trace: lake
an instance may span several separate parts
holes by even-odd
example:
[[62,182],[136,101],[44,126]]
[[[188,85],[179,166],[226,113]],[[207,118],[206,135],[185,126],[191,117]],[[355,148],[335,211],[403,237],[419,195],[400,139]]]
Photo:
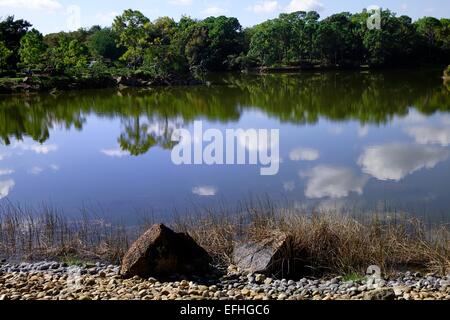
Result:
[[[412,214],[439,217],[450,217],[450,88],[443,84],[440,70],[424,70],[358,71],[260,75],[226,74],[211,76],[209,85],[171,88],[75,91],[56,94],[35,94],[0,97],[0,203],[10,203],[36,207],[45,204],[51,204],[69,215],[76,213],[83,207],[95,208],[111,216],[125,220],[134,212],[142,210],[162,215],[199,206],[234,206],[240,201],[256,198],[268,198],[305,209],[355,209],[365,211],[405,211]],[[205,128],[227,129],[248,128],[279,129],[279,173],[271,176],[260,176],[260,167],[253,165],[175,165],[171,159],[171,151],[177,143],[170,140],[174,131],[181,128],[192,130],[195,120],[201,120]]]

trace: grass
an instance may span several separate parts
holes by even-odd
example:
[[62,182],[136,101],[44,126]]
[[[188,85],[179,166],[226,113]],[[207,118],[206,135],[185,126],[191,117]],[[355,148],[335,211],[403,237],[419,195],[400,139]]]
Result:
[[[233,248],[238,241],[248,241],[261,242],[281,233],[289,235],[293,239],[292,248],[296,255],[307,267],[311,275],[344,275],[349,279],[357,279],[363,275],[369,265],[378,265],[386,274],[397,270],[426,271],[447,275],[450,271],[450,229],[448,223],[430,224],[404,215],[361,214],[357,216],[334,212],[300,212],[296,209],[277,207],[270,201],[256,203],[248,202],[231,211],[229,208],[203,209],[196,210],[196,214],[186,213],[172,216],[167,224],[177,231],[187,232],[211,254],[216,264],[226,266],[233,263]],[[38,211],[21,208],[8,204],[0,207],[0,256],[28,260],[34,260],[47,258],[60,260],[70,264],[81,264],[85,261],[101,261],[118,263],[134,239],[155,221],[154,217],[142,219],[142,223],[135,227],[128,227],[118,224],[111,224],[98,217],[90,215],[83,211],[79,218],[70,220],[55,208],[43,207]]]
[[352,273],[346,274],[342,277],[343,281],[351,281],[355,282],[364,280],[366,277],[360,274],[353,272]]

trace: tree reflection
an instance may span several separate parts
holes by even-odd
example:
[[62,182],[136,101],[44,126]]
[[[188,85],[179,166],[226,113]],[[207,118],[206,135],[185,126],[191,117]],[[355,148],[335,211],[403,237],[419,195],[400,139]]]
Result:
[[329,72],[302,74],[287,74],[257,75],[230,74],[222,75],[217,79],[211,78],[214,85],[189,87],[155,88],[150,91],[143,91],[132,89],[120,91],[111,90],[68,92],[55,96],[46,94],[26,96],[0,96],[0,138],[4,144],[10,144],[12,139],[20,140],[26,137],[30,137],[41,144],[49,138],[52,128],[57,126],[82,130],[85,123],[90,116],[110,119],[121,118],[123,128],[118,140],[122,149],[133,155],[142,155],[155,146],[170,150],[175,145],[170,139],[174,130],[199,118],[227,123],[237,121],[245,110],[257,110],[281,121],[298,125],[316,123],[321,117],[333,121],[358,121],[362,127],[367,124],[383,124],[395,117],[407,115],[413,107],[417,112],[428,115],[438,112],[450,112],[450,92],[449,83],[443,85],[439,77],[440,71],[423,71],[375,72],[368,73],[350,72]]
[[149,135],[148,132],[149,125],[146,123],[141,123],[140,116],[136,115],[134,118],[126,119],[124,126],[124,131],[118,139],[119,144],[122,150],[127,151],[133,156],[137,156],[146,153],[149,149],[157,144],[157,142],[152,135]]

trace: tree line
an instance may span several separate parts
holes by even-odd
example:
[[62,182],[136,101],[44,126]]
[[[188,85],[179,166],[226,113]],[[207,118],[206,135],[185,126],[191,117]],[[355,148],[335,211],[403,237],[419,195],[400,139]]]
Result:
[[365,10],[355,14],[344,12],[321,19],[317,12],[297,12],[285,14],[249,28],[243,28],[237,18],[221,16],[197,20],[184,15],[178,22],[168,17],[162,17],[152,21],[139,11],[128,9],[115,18],[111,27],[94,26],[88,29],[44,35],[37,30],[27,21],[9,16],[0,22],[0,72],[3,76],[25,71],[64,75],[86,75],[139,73],[162,78],[177,74],[199,74],[203,72],[246,69],[261,66],[339,66],[343,67],[416,65],[426,63],[448,64],[450,59],[450,19],[438,19],[428,16],[413,22],[409,16],[399,16],[388,10],[381,10],[381,29],[368,29],[366,22],[371,14]]

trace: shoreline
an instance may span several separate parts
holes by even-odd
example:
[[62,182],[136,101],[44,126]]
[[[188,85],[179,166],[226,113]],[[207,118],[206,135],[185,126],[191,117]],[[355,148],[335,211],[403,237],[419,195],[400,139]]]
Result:
[[118,76],[108,75],[110,76],[81,78],[66,76],[46,76],[40,75],[38,76],[11,78],[0,78],[0,94],[5,96],[17,94],[30,93],[51,93],[72,91],[73,90],[127,88],[150,88],[174,86],[195,85],[203,84],[203,82],[192,77],[178,76],[170,79],[141,77],[135,76],[128,76],[122,75]]
[[426,274],[403,272],[390,277],[378,278],[368,277],[356,279],[346,279],[342,276],[325,278],[277,279],[266,277],[265,275],[242,272],[234,266],[229,266],[226,272],[216,277],[202,278],[186,278],[180,275],[169,281],[152,278],[144,279],[137,277],[125,280],[118,274],[119,266],[98,263],[81,266],[73,266],[56,262],[43,261],[38,263],[0,264],[0,300],[450,300],[450,274],[444,277],[430,273]]
[[[10,78],[0,78],[0,95],[6,96],[10,95],[28,93],[48,93],[65,92],[75,90],[104,89],[139,88],[149,89],[161,87],[180,86],[210,85],[209,81],[200,80],[190,75],[176,75],[168,78],[154,77],[146,77],[131,75],[108,75],[82,78],[65,75],[37,75],[33,76],[25,76]],[[286,66],[268,67],[262,66],[253,68],[234,71],[230,70],[229,73],[237,72],[241,73],[262,75],[279,74],[309,74],[317,72],[335,72],[344,71],[365,72],[385,70],[406,70],[404,71],[423,69],[441,69],[441,65],[400,66],[394,67],[354,66],[331,66],[327,65],[321,66],[314,65],[309,67],[295,66]],[[225,72],[211,72],[209,75],[223,74]],[[448,81],[450,77],[443,76],[444,81]]]

